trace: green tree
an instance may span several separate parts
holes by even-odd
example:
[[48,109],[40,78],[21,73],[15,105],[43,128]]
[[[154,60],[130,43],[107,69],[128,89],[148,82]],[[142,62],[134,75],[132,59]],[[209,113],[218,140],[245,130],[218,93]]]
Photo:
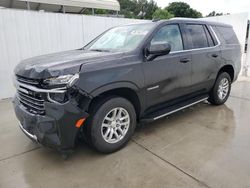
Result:
[[[94,12],[96,14],[109,14],[109,11],[108,10],[100,9],[95,9]],[[91,12],[92,14],[92,11]]]
[[229,15],[229,13],[226,14],[222,13],[217,13],[214,11],[210,12],[206,17],[220,16],[225,15]]
[[136,7],[137,9],[137,18],[146,19],[152,19],[153,17],[154,12],[158,9],[158,7],[156,3],[152,0],[148,1],[149,0],[138,0],[137,3]]
[[124,17],[128,18],[147,19],[152,19],[153,17],[153,13],[159,8],[154,0],[118,0],[120,4],[120,8],[121,8],[120,14],[124,15]]
[[181,2],[172,2],[174,3],[170,3],[165,9],[167,10],[172,14],[176,16],[174,17],[183,17],[194,18],[198,18],[202,17],[202,14],[196,10],[191,8],[187,3]]
[[175,16],[167,11],[169,10],[163,9],[158,9],[154,12],[153,17],[153,18],[164,19],[169,19],[174,17]]
[[137,1],[135,0],[118,0],[120,4],[120,14],[127,18],[136,18],[136,11]]

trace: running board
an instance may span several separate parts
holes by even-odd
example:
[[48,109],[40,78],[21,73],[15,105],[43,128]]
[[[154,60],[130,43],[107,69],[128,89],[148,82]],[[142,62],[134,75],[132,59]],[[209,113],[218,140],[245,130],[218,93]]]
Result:
[[201,97],[197,97],[193,99],[185,101],[185,102],[180,103],[176,105],[170,106],[164,109],[153,113],[146,116],[141,119],[141,122],[149,122],[154,121],[179,111],[194,105],[198,103],[202,102],[208,99],[208,96],[203,96]]

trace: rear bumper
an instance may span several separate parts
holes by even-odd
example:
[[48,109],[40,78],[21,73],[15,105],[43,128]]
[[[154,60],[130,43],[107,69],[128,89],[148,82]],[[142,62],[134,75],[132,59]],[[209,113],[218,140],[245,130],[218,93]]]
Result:
[[24,106],[20,103],[18,98],[16,96],[13,101],[16,116],[20,123],[20,127],[27,137],[34,141],[39,143],[44,146],[55,149],[60,151],[71,150],[75,147],[75,141],[77,137],[79,130],[75,125],[78,120],[82,118],[87,118],[88,114],[80,109],[76,104],[75,101],[69,101],[64,104],[60,104],[45,102],[45,115],[35,115],[27,111]]

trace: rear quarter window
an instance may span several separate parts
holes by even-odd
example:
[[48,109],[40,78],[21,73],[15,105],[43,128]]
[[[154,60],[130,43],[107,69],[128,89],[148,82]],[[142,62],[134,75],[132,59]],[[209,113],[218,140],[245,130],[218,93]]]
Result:
[[204,26],[204,29],[206,34],[209,47],[211,47],[215,46],[215,44],[214,40],[211,35],[211,34],[208,30],[206,26]]
[[213,28],[216,33],[219,37],[221,39],[222,39],[225,44],[237,44],[239,43],[234,31],[232,27],[227,27],[217,26],[213,26]]

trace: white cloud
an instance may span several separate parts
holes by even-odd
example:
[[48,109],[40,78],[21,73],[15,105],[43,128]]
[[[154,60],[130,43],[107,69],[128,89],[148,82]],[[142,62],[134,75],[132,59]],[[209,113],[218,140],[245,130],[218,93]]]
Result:
[[[250,1],[248,0],[180,0],[180,1],[188,3],[191,7],[199,11],[205,16],[211,12],[213,11],[227,13],[234,13],[249,12],[249,17],[250,15]],[[176,1],[156,0],[155,0],[159,6],[163,8],[167,6],[170,2],[174,2]]]

